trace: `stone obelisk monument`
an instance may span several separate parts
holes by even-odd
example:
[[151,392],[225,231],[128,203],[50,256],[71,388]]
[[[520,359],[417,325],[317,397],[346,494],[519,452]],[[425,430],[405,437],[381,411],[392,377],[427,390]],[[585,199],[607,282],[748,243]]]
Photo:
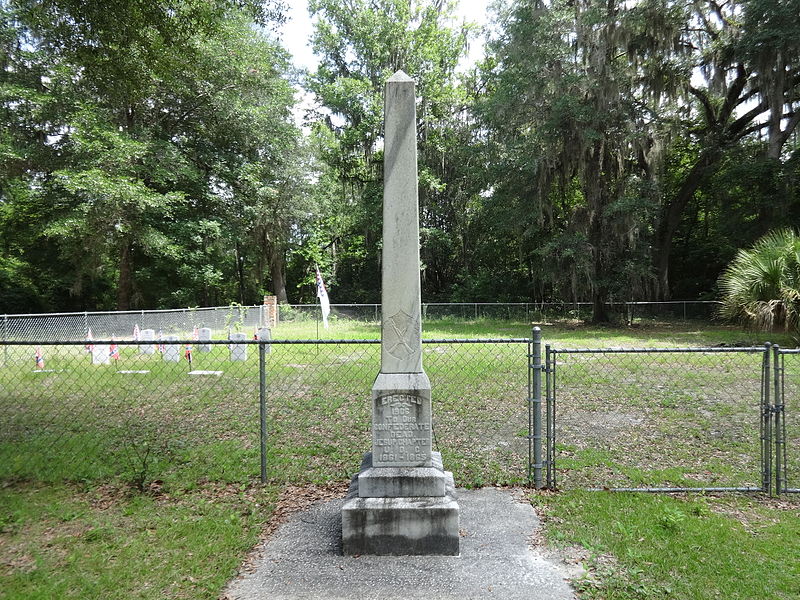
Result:
[[399,70],[387,81],[385,93],[384,197],[383,212],[381,368],[372,389],[373,418],[372,425],[372,451],[366,454],[359,474],[354,480],[342,510],[343,550],[345,554],[414,555],[457,555],[459,551],[459,514],[452,474],[443,470],[440,454],[432,451],[431,398],[430,382],[422,367],[420,273],[415,94],[414,80]]

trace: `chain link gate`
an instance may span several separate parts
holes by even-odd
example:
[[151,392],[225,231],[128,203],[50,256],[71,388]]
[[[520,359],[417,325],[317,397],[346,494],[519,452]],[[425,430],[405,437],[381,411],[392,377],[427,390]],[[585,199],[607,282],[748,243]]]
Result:
[[544,452],[545,486],[554,489],[559,483],[566,487],[627,491],[676,492],[771,492],[774,456],[776,469],[787,464],[772,451],[785,447],[773,433],[785,424],[777,416],[777,367],[771,368],[771,346],[742,348],[659,348],[553,349],[548,344],[540,371],[545,371],[545,447]]
[[774,404],[772,411],[774,415],[775,451],[776,493],[800,493],[800,480],[798,480],[800,469],[800,426],[797,415],[800,410],[800,349],[784,349],[774,346],[775,392]]

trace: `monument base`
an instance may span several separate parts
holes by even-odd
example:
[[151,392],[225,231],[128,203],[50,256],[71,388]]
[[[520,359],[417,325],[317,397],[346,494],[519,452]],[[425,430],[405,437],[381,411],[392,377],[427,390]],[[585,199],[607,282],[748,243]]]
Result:
[[440,453],[432,453],[431,459],[432,467],[372,467],[372,452],[367,452],[363,459],[360,472],[357,477],[357,484],[358,496],[364,498],[375,497],[379,498],[396,497],[443,497],[446,493],[446,475],[444,471]]
[[[343,551],[345,555],[444,555],[457,556],[459,552],[459,510],[452,473],[440,471],[444,477],[444,496],[366,497],[359,497],[359,476],[354,477],[342,510],[342,533]],[[367,467],[360,475],[380,469]],[[441,456],[435,452],[433,458],[441,465]],[[363,465],[371,465],[371,458],[365,457]]]

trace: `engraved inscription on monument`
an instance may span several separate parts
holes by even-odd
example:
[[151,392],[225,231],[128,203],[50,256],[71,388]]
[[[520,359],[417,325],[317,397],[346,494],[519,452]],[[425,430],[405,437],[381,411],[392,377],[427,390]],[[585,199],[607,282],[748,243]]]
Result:
[[404,393],[391,393],[376,398],[376,417],[373,427],[375,459],[381,463],[416,463],[429,460],[431,448],[431,433],[430,422],[423,418],[424,399],[419,395]]

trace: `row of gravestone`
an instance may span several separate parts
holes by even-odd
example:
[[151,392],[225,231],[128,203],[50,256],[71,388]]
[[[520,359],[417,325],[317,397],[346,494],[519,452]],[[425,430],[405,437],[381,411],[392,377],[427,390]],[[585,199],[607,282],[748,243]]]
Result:
[[[157,345],[161,347],[162,359],[166,362],[179,362],[181,358],[180,351],[180,345],[174,343],[180,338],[176,335],[166,335],[157,340],[154,329],[145,329],[140,332],[138,341],[144,342],[138,346],[140,354],[155,354]],[[228,339],[233,343],[229,345],[231,362],[241,362],[247,360],[247,344],[236,343],[246,341],[248,336],[244,333],[230,333]],[[107,344],[92,344],[92,364],[109,364],[112,357],[111,346]],[[210,352],[212,344],[203,343],[211,340],[211,328],[200,328],[198,332],[197,348],[199,352]],[[271,330],[265,327],[258,330],[257,335],[259,340],[271,340]],[[270,353],[270,346],[268,343],[265,347],[266,352]]]

